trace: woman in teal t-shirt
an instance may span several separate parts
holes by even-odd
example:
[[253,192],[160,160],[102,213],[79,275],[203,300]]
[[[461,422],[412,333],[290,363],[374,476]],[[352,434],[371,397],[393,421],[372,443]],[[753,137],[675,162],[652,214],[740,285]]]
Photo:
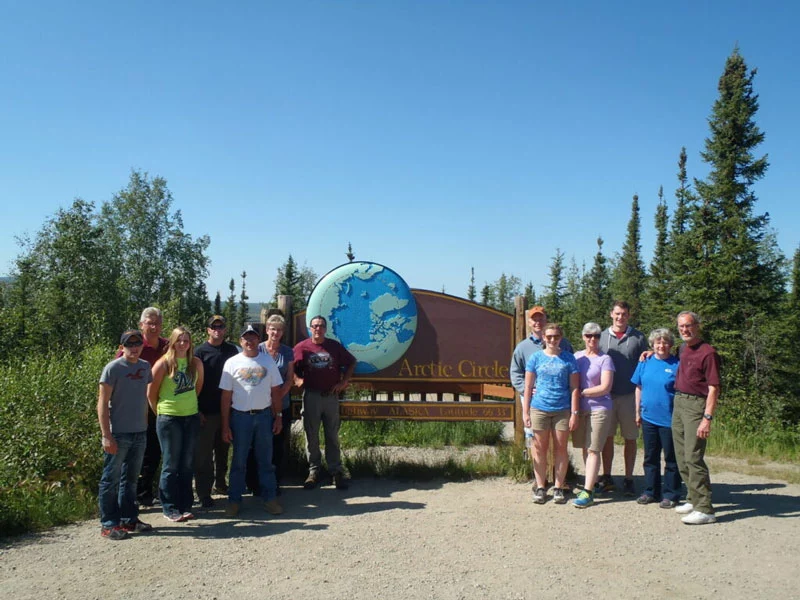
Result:
[[197,396],[203,385],[203,365],[200,359],[194,356],[191,334],[185,327],[179,326],[172,331],[166,352],[153,366],[153,380],[148,389],[148,400],[153,411],[157,414],[156,429],[163,456],[162,469],[159,484],[159,494],[165,518],[173,522],[185,521],[194,517],[190,511],[193,501],[192,482],[193,478],[195,446],[200,423]]

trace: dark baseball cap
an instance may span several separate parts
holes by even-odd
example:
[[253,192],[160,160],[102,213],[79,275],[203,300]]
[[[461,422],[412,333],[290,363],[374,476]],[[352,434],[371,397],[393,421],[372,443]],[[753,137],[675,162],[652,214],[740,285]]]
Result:
[[143,335],[140,330],[136,329],[125,330],[121,336],[120,340],[120,344],[123,345],[133,337],[138,337],[140,342],[144,340]]
[[240,338],[245,336],[248,333],[254,333],[259,336],[260,339],[261,335],[259,331],[255,328],[254,327],[252,323],[248,323],[243,329],[240,334]]
[[224,326],[226,326],[226,318],[221,315],[213,315],[208,321],[207,323],[207,327],[211,327],[214,323],[219,322]]

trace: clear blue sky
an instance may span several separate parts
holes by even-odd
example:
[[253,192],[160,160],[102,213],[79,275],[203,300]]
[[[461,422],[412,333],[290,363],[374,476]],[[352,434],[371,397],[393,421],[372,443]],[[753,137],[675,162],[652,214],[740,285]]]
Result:
[[0,238],[0,274],[7,274],[18,251],[14,236],[37,231],[48,216],[78,197],[100,204],[126,185],[131,167],[165,177],[191,235],[211,235],[209,292],[226,291],[228,279],[246,269],[251,300],[266,300],[273,294],[276,269],[291,255],[321,275],[344,261],[348,240],[360,260],[374,260],[395,269],[411,286],[465,295],[472,265],[478,288],[505,272],[533,282],[540,293],[556,248],[590,264],[600,234],[609,257],[621,249],[633,193],[641,197],[644,260],[649,263],[653,241],[652,222],[659,184],[673,207],[678,153],[686,145],[691,177],[707,174],[699,156],[723,64],[737,43],[749,66],[759,68],[755,83],[761,107],[757,120],[767,137],[760,150],[769,154],[770,170],[756,188],[759,212],[769,211],[782,250],[790,256],[800,241],[800,203],[797,191],[800,129],[797,113],[800,9],[797,2],[503,2],[438,0],[243,2],[49,2],[0,0],[0,199],[4,221]]

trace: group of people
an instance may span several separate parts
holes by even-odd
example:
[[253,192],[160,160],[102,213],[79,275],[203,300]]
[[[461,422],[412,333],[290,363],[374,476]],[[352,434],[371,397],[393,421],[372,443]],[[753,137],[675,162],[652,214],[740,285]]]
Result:
[[[228,327],[224,316],[212,315],[207,324],[207,341],[194,350],[191,333],[184,327],[176,327],[168,339],[161,337],[162,315],[160,310],[151,306],[143,311],[138,328],[124,331],[116,358],[105,366],[100,377],[97,410],[105,459],[99,489],[101,536],[114,540],[126,539],[132,532],[149,532],[153,527],[139,519],[139,507],[154,505],[154,478],[161,463],[157,492],[165,519],[175,523],[193,519],[194,492],[203,508],[213,507],[212,490],[228,496],[227,517],[238,516],[249,478],[267,513],[278,516],[284,510],[277,499],[285,454],[285,429],[290,423],[289,394],[293,385],[303,388],[303,422],[306,435],[309,472],[303,487],[311,490],[321,482],[322,463],[319,436],[320,423],[324,425],[326,461],[336,487],[345,490],[349,483],[340,459],[338,395],[347,387],[357,361],[340,343],[326,337],[327,321],[320,315],[310,321],[310,336],[292,348],[281,343],[286,323],[281,315],[272,315],[266,322],[267,339],[262,343],[258,329],[248,324],[239,335],[240,347],[225,341]],[[247,474],[249,457],[253,465],[251,478]],[[229,446],[234,447],[228,474]]]
[[[552,439],[554,467],[553,503],[566,504],[565,481],[568,463],[568,443],[571,432],[573,446],[584,450],[585,484],[572,503],[577,509],[594,505],[595,496],[616,489],[611,474],[615,450],[614,437],[618,427],[624,440],[624,463],[623,494],[636,497],[633,474],[640,428],[644,446],[644,488],[636,501],[640,504],[658,503],[661,508],[674,509],[686,524],[715,523],[709,472],[703,457],[719,393],[719,359],[715,349],[700,337],[700,316],[687,310],[679,314],[676,322],[683,343],[677,356],[672,353],[676,340],[668,328],[652,330],[647,341],[642,333],[629,325],[630,307],[625,301],[616,301],[610,310],[611,326],[605,329],[590,321],[582,329],[584,349],[575,353],[559,325],[547,322],[546,310],[539,305],[528,310],[527,319],[530,334],[514,351],[510,368],[511,384],[520,393],[526,438],[532,437],[531,455],[534,473],[533,502],[543,505],[547,500],[547,454]],[[686,482],[687,500],[681,504],[681,483]]]

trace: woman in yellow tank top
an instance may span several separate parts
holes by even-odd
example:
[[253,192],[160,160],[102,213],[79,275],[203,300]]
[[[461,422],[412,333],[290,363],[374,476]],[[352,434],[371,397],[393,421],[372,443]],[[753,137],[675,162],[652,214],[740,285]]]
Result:
[[159,484],[159,494],[165,518],[173,522],[185,521],[194,517],[191,511],[193,500],[192,482],[195,447],[200,421],[198,410],[197,395],[203,384],[203,363],[194,355],[191,334],[185,327],[179,326],[172,331],[166,353],[153,366],[153,380],[148,389],[148,399],[151,407],[157,415],[156,429],[163,456],[162,469]]

